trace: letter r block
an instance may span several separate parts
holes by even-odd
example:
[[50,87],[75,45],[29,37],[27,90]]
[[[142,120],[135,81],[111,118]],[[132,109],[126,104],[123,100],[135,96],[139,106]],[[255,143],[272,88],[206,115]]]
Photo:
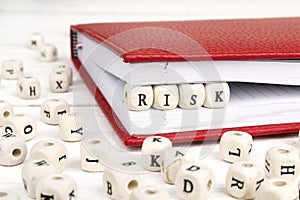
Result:
[[129,110],[133,110],[137,111],[146,110],[150,108],[152,106],[153,102],[153,91],[152,86],[131,86],[128,84],[126,84],[124,88],[124,92],[125,100],[127,106]]
[[238,199],[256,199],[258,190],[265,179],[265,174],[263,170],[260,166],[254,164],[254,163],[246,161],[240,161],[232,164],[228,170],[226,177],[226,189],[229,194],[234,197]]

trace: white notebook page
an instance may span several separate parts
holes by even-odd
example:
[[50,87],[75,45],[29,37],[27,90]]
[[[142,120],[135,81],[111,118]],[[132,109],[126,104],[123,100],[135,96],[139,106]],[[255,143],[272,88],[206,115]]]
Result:
[[294,86],[289,86],[265,84],[238,83],[236,82],[230,83],[231,97],[228,105],[222,109],[214,109],[202,108],[195,110],[186,110],[178,108],[172,110],[164,111],[154,109],[150,109],[146,111],[139,112],[135,111],[129,111],[126,107],[124,99],[123,90],[125,82],[119,79],[115,76],[105,71],[91,60],[86,58],[84,54],[79,53],[79,59],[85,62],[83,64],[91,76],[94,81],[100,89],[122,123],[130,134],[147,134],[176,132],[198,130],[203,130],[213,128],[223,128],[248,126],[283,123],[298,122],[300,118],[300,87]]
[[120,79],[133,85],[173,84],[184,83],[209,82],[221,81],[236,82],[265,83],[291,85],[300,85],[300,64],[297,60],[291,61],[276,60],[270,61],[225,61],[175,62],[162,62],[140,63],[124,63],[123,59],[102,45],[80,33],[77,34],[78,42],[82,43],[82,48],[79,52],[83,61],[87,58],[91,60],[97,65]]

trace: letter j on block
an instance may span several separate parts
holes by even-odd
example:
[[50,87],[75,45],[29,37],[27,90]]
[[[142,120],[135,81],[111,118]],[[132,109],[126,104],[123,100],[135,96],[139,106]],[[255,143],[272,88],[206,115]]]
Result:
[[172,143],[168,138],[159,136],[150,136],[152,137],[147,137],[144,141],[142,145],[141,156],[141,164],[144,169],[151,171],[160,171],[161,169],[162,161],[162,157],[165,151],[166,151],[172,147]]

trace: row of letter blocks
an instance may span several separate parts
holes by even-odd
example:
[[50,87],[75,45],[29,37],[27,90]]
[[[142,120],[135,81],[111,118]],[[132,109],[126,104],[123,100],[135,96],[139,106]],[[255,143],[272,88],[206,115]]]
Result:
[[[37,77],[27,76],[23,76],[23,63],[19,60],[7,60],[2,63],[2,71],[1,75],[3,79],[14,80],[18,80],[16,89],[19,97],[23,99],[35,99],[39,97],[41,92],[41,87],[40,82]],[[58,93],[62,93],[68,91],[71,84],[72,84],[73,74],[71,67],[64,65],[59,65],[53,69],[49,76],[49,87],[51,92]]]
[[209,108],[221,108],[227,105],[229,101],[230,95],[230,91],[229,87],[227,83],[208,83],[204,84],[192,84],[170,85],[139,86],[131,86],[126,83],[124,90],[125,101],[127,106],[129,110],[133,110],[137,111],[146,110],[150,109],[152,107],[156,109],[167,110],[173,109],[178,106],[184,109],[197,109],[203,106]]

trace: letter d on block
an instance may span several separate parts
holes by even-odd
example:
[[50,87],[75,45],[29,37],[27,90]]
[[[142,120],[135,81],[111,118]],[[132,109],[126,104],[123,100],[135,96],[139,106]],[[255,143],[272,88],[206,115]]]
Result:
[[176,194],[179,199],[207,200],[213,188],[214,183],[214,179],[212,171],[207,167],[201,164],[197,163],[190,163],[192,164],[185,165],[180,169],[175,180],[175,184]]

